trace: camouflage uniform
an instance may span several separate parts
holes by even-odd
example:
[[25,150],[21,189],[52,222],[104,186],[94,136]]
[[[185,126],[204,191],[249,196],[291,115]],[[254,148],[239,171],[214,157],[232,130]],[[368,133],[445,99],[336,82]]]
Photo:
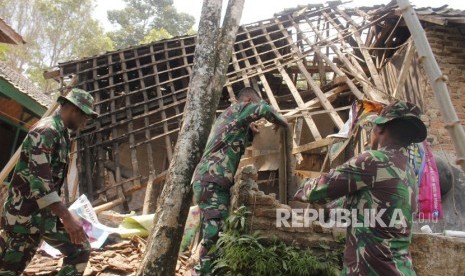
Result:
[[[0,242],[0,275],[16,275],[22,272],[32,258],[42,239],[62,252],[65,256],[61,275],[74,275],[79,271],[83,271],[88,260],[89,254],[89,244],[77,246],[72,243],[60,220],[47,207],[53,203],[61,201],[60,192],[67,170],[67,165],[69,160],[70,144],[69,134],[58,111],[52,116],[41,119],[31,128],[21,146],[20,158],[8,189],[8,194],[1,219]],[[61,102],[67,100],[76,105],[88,115],[95,116],[96,113],[92,111],[93,98],[86,92],[78,89],[73,89],[66,98],[60,98]]]
[[253,103],[239,102],[232,105],[228,108],[217,118],[209,136],[208,141],[201,160],[197,166],[192,181],[194,196],[202,213],[202,221],[203,241],[200,255],[201,259],[201,264],[204,264],[204,271],[209,271],[208,267],[212,257],[207,255],[208,251],[216,242],[219,232],[223,227],[225,218],[228,216],[230,200],[230,188],[233,184],[233,178],[236,172],[240,159],[252,137],[249,124],[262,118],[266,119],[270,122],[282,125],[287,125],[285,119],[270,106],[263,101],[259,103]]
[[[326,203],[346,195],[346,209],[356,212],[356,221],[352,221],[347,230],[343,275],[415,275],[412,264],[409,248],[411,241],[411,231],[413,214],[416,210],[416,203],[417,187],[414,173],[409,163],[406,149],[384,147],[377,150],[368,150],[353,158],[325,175],[321,176],[318,187],[311,181],[307,182],[302,189],[298,192],[297,197],[301,196],[309,202]],[[397,118],[407,118],[415,121],[414,123],[419,128],[414,142],[426,139],[426,126],[418,119],[419,109],[411,104],[402,102],[398,102],[383,109],[381,115],[371,121],[376,124],[383,124]],[[388,227],[383,227],[382,223],[367,224],[365,219],[367,214],[365,210],[373,210],[380,215],[380,220]],[[367,216],[373,219],[373,212]],[[401,216],[405,218],[402,223]]]

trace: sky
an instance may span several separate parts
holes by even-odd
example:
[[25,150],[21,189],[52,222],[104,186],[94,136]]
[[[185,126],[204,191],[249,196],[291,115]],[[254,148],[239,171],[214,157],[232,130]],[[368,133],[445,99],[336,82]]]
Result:
[[[324,3],[327,1],[303,0],[245,0],[245,3],[241,20],[241,24],[245,24],[254,22],[265,19],[270,18],[275,14],[287,8],[294,8],[300,5],[305,5],[313,3]],[[93,13],[94,17],[101,22],[106,31],[116,28],[107,19],[107,10],[118,9],[122,9],[125,4],[122,0],[96,0],[97,5]],[[174,4],[178,11],[190,14],[196,18],[194,29],[197,29],[198,21],[200,17],[202,4],[203,0],[174,0]],[[450,8],[465,10],[465,1],[457,0],[411,0],[411,3],[417,7],[439,7],[447,4]],[[381,4],[387,4],[391,0],[356,0],[344,5],[349,7],[358,6],[371,6]],[[227,5],[227,1],[223,0],[223,10]]]

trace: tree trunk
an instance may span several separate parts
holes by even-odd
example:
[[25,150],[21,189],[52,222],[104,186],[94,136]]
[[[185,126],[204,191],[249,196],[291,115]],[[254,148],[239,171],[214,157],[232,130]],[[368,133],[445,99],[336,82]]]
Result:
[[204,0],[203,5],[194,59],[194,66],[185,108],[183,122],[176,145],[175,151],[168,170],[166,181],[160,198],[146,252],[137,275],[174,275],[176,266],[180,243],[192,197],[190,182],[195,168],[200,159],[213,123],[218,103],[225,80],[225,75],[228,67],[242,12],[244,0],[230,0],[227,9],[222,29],[220,29],[221,10],[222,0]]

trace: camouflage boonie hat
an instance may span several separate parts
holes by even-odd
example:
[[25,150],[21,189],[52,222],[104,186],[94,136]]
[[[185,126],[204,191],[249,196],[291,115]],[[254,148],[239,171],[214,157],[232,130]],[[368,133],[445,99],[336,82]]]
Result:
[[401,119],[406,122],[410,124],[417,129],[415,137],[413,137],[413,142],[417,143],[421,142],[426,139],[427,134],[427,130],[425,124],[420,120],[421,111],[419,107],[409,102],[401,101],[396,101],[384,107],[378,116],[374,116],[369,119],[373,124],[382,125],[386,123],[395,119]]
[[63,102],[68,101],[76,106],[83,112],[87,115],[93,117],[91,118],[96,118],[99,114],[94,111],[93,110],[93,106],[94,98],[87,92],[81,89],[75,88],[73,88],[68,94],[66,97],[60,96],[59,97],[57,101],[61,104],[63,104]]

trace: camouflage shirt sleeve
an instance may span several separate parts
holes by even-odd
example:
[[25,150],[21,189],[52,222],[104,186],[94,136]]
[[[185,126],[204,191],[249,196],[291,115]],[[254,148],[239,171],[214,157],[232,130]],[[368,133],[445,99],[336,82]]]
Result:
[[24,143],[24,147],[23,149],[28,157],[27,160],[27,165],[30,173],[29,178],[30,192],[30,196],[36,200],[38,205],[41,209],[46,207],[53,203],[61,201],[61,200],[57,192],[54,188],[54,184],[52,172],[52,153],[54,150],[58,133],[48,127],[47,129],[40,129],[29,132]]
[[246,105],[241,113],[243,116],[242,121],[248,125],[249,124],[262,118],[264,118],[269,122],[281,125],[287,125],[287,122],[285,118],[277,112],[274,108],[263,101],[257,103],[250,103]]
[[370,187],[373,187],[376,179],[377,168],[384,162],[377,158],[374,157],[369,150],[351,159],[342,165],[331,171],[326,175],[321,176],[318,186],[310,191],[308,197],[308,202],[327,203],[333,200],[352,193],[356,191]]

